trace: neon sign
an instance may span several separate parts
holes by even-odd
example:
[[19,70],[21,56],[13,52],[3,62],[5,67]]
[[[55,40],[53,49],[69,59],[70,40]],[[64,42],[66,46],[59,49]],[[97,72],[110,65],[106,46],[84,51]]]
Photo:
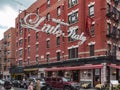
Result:
[[[24,25],[22,22],[21,25],[23,28],[28,28],[39,31],[51,34],[58,36],[71,37],[71,38],[76,40],[80,40],[79,44],[78,42],[79,45],[83,44],[86,40],[86,37],[84,36],[84,32],[81,33],[81,35],[77,35],[76,32],[75,32],[78,27],[79,26],[76,26],[70,27],[68,31],[67,30],[68,34],[69,35],[64,35],[66,34],[61,31],[63,30],[57,30],[59,29],[59,25],[53,26],[49,24],[44,24],[41,28],[41,29],[38,28],[43,21],[45,21],[46,17],[41,17],[35,13],[29,13],[31,14],[27,14],[24,18]],[[69,24],[62,21],[58,19],[52,18],[52,22],[60,24],[65,26],[69,26]],[[32,16],[35,16],[34,20],[32,19],[30,19],[28,18]]]

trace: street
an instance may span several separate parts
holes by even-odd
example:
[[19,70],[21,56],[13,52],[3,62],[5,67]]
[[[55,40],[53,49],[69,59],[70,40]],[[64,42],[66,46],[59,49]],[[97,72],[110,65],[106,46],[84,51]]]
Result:
[[[18,88],[14,87],[14,90],[26,90],[28,89]],[[0,84],[0,90],[1,90],[2,86]]]

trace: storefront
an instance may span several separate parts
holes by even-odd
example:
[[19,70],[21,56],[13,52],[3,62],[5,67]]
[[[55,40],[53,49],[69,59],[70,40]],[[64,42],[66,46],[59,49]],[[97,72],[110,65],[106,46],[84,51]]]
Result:
[[88,64],[80,66],[74,66],[64,67],[60,67],[46,68],[45,70],[47,74],[45,75],[47,76],[51,76],[53,77],[58,76],[62,76],[67,78],[73,81],[79,82],[82,83],[89,82],[91,84],[91,88],[92,87],[99,83],[105,83],[106,81],[105,74],[106,70],[103,69],[106,69],[106,64],[102,63],[104,64],[92,65],[94,64]]

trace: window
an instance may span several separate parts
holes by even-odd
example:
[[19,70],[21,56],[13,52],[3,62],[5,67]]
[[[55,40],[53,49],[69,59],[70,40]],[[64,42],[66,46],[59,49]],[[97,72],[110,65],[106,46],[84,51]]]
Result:
[[36,9],[36,14],[39,14],[39,8]]
[[30,47],[28,47],[28,56],[30,56]]
[[46,57],[47,58],[47,62],[49,62],[50,55],[48,53]]
[[16,47],[18,47],[18,42],[16,42]]
[[19,60],[19,66],[22,66],[22,60]]
[[22,38],[20,41],[19,39],[19,46],[22,46],[23,42]]
[[49,20],[50,22],[50,13],[48,13],[46,18],[48,22]]
[[107,55],[111,55],[111,44],[108,44],[108,50]]
[[60,45],[60,37],[57,37],[56,44],[59,45]]
[[112,56],[113,54],[115,56],[116,55],[116,51],[117,47],[118,46],[114,45],[113,48]]
[[61,6],[57,7],[57,15],[59,16],[61,14],[61,10],[60,7]]
[[111,24],[108,23],[107,26],[107,34],[110,35],[111,31]]
[[50,40],[48,40],[47,43],[47,48],[50,48]]
[[91,36],[94,36],[95,35],[94,30],[95,32],[94,25],[95,24],[91,25]]
[[75,6],[78,2],[78,0],[68,0],[69,4],[68,6],[70,7]]
[[50,7],[50,0],[47,0],[47,7]]
[[30,36],[28,36],[28,44],[30,44]]
[[22,48],[20,51],[19,49],[19,56],[21,59],[23,52]]
[[39,44],[36,44],[36,52],[38,55],[39,48]]
[[89,9],[89,16],[94,16],[94,5],[92,6],[90,6]]
[[111,5],[107,4],[107,13],[110,13],[110,6]]
[[116,36],[116,29],[118,29],[114,26],[113,25],[112,31],[112,35],[115,36]]
[[30,65],[30,59],[28,59],[28,65]]
[[24,30],[20,29],[19,34],[20,36],[23,35],[23,31]]
[[36,57],[36,64],[39,64],[39,59],[40,58]]
[[90,45],[90,56],[94,56],[94,45]]
[[[76,40],[70,37],[68,37],[68,41],[71,42]],[[78,32],[78,29],[74,30],[74,32],[77,36]]]
[[68,20],[70,21],[68,21],[70,25],[71,24],[74,23],[78,21],[78,11],[74,13],[73,13],[68,16]]
[[10,42],[8,42],[8,46],[10,46]]
[[36,35],[36,39],[37,41],[39,37],[39,33],[37,31]]
[[60,52],[57,52],[57,61],[60,61]]
[[73,48],[68,50],[69,54],[69,59],[76,58],[78,58],[78,48]]

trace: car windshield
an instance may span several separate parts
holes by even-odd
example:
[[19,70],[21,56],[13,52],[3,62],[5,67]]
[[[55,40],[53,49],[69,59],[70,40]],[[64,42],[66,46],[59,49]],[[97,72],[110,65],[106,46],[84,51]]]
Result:
[[66,78],[62,77],[64,78],[62,78],[64,82],[69,82],[71,80]]

